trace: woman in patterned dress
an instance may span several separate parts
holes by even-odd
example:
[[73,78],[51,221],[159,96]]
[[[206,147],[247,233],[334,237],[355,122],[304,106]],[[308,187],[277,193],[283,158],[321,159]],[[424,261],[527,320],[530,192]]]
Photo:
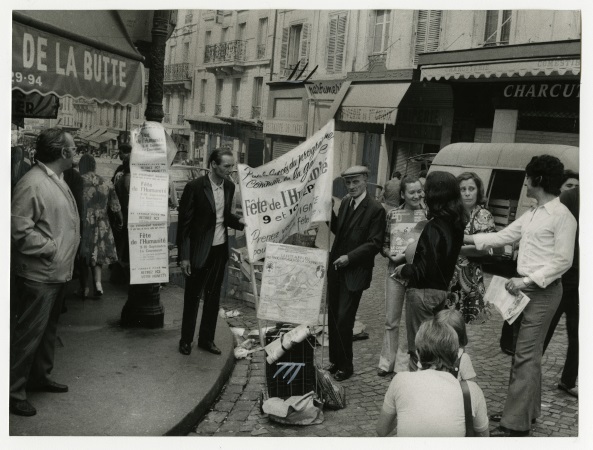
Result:
[[[482,323],[489,319],[491,313],[489,304],[484,304],[484,297],[485,291],[482,268],[480,263],[470,261],[471,256],[477,256],[477,251],[473,245],[464,245],[461,250],[450,286],[449,305],[460,311],[466,323]],[[478,233],[495,231],[494,219],[491,213],[482,206],[485,201],[483,182],[475,172],[464,172],[457,177],[464,206],[470,217],[465,229],[465,234],[470,235]]]
[[82,265],[80,281],[81,287],[80,294],[84,299],[87,294],[86,282],[88,277],[88,268],[90,267],[94,285],[94,296],[100,296],[104,293],[101,282],[102,266],[117,261],[117,254],[108,214],[108,208],[115,217],[115,223],[122,224],[121,208],[116,194],[112,185],[95,173],[96,167],[95,159],[90,154],[84,154],[79,163],[79,169],[83,179],[83,206],[82,219],[83,223],[80,254]]

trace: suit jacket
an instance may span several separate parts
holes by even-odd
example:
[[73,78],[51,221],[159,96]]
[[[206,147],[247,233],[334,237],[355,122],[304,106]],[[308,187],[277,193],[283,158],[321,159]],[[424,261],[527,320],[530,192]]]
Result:
[[[191,268],[202,268],[206,262],[213,241],[216,222],[216,208],[210,178],[206,175],[188,183],[185,187],[180,201],[178,221],[177,240],[178,244],[179,260],[190,260]],[[239,221],[239,217],[231,213],[231,206],[235,189],[235,185],[230,181],[225,179],[223,183],[224,191],[224,219],[225,235],[228,244],[227,226],[241,231],[244,227]]]
[[[375,256],[382,248],[385,230],[386,212],[379,202],[370,197],[368,193],[346,223],[346,211],[349,201],[342,201],[337,217],[332,210],[332,219],[331,228],[335,238],[330,254],[330,264],[343,255],[348,255],[349,265],[337,271],[343,273],[346,286],[350,291],[366,290],[370,285]],[[331,266],[330,276],[336,273]],[[349,196],[344,198],[349,200]]]

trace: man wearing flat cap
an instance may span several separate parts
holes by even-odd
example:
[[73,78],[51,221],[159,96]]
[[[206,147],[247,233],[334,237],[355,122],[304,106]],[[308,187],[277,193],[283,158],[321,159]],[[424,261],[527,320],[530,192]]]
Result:
[[386,214],[382,205],[367,193],[368,167],[354,165],[341,174],[349,194],[342,200],[337,217],[332,211],[331,230],[335,236],[329,259],[330,263],[328,274],[329,352],[330,366],[327,368],[337,381],[342,381],[352,377],[353,370],[352,332],[356,314],[363,291],[370,286],[375,257],[382,247],[385,227]]

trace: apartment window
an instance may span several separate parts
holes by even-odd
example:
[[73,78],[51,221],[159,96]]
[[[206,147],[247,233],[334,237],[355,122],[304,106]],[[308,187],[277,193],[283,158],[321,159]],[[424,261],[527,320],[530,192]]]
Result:
[[179,109],[177,121],[177,125],[184,125],[185,119],[185,97],[186,96],[182,95],[179,98]]
[[245,40],[245,36],[246,24],[245,22],[238,24],[236,40],[242,41]]
[[341,72],[343,67],[344,52],[346,37],[347,12],[342,12],[329,15],[329,31],[328,48],[326,68],[328,72]]
[[223,79],[217,79],[216,82],[216,89],[215,110],[215,115],[220,115],[221,113],[221,104],[223,85]]
[[221,41],[219,42],[226,42],[228,38],[228,27],[223,27],[221,31]]
[[391,10],[377,10],[375,13],[374,38],[373,43],[373,53],[381,53],[385,52],[388,46],[389,40],[389,35],[391,20]]
[[263,94],[263,77],[254,77],[253,102],[251,119],[257,119],[261,118],[261,109]]
[[512,15],[512,11],[508,10],[489,10],[486,14],[486,18],[484,38],[484,46],[508,45],[509,43],[511,21]]
[[205,113],[206,107],[205,109],[206,101],[207,80],[203,79],[201,80],[200,89],[200,113]]
[[417,64],[419,53],[438,51],[440,36],[442,14],[442,10],[418,10],[418,16],[416,32],[416,39],[413,64]]
[[238,117],[239,113],[240,88],[241,84],[241,79],[236,77],[233,81],[232,88],[231,111],[231,117]]
[[183,42],[183,63],[188,63],[189,61],[189,47],[190,43],[189,42],[185,42],[184,44]]
[[209,30],[205,32],[205,46],[206,46],[210,45],[211,41],[211,37],[212,33],[211,30]]
[[172,64],[173,60],[174,60],[175,46],[176,45],[171,45],[169,48],[167,62],[167,64]]
[[264,18],[260,18],[258,23],[257,46],[257,59],[265,58],[268,27],[268,17]]
[[[303,62],[300,67],[304,67],[304,64],[308,58],[309,54],[310,36],[310,24],[302,23],[290,26],[283,29],[281,52],[281,67],[287,71],[292,70],[299,61]],[[289,74],[289,72],[284,74],[285,76]]]
[[169,113],[170,109],[170,103],[171,97],[170,95],[166,95],[164,99],[165,101],[163,106],[164,112],[165,113]]

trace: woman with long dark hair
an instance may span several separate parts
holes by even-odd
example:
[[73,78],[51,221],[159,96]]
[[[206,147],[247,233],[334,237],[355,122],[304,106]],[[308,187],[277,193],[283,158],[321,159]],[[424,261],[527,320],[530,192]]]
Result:
[[415,336],[421,323],[434,317],[437,312],[446,307],[447,291],[454,272],[455,266],[463,241],[464,230],[467,220],[467,214],[463,206],[458,183],[455,177],[447,172],[435,171],[428,174],[425,186],[425,196],[428,222],[423,229],[415,249],[408,247],[406,254],[408,262],[396,268],[395,277],[400,278],[407,282],[406,301],[406,320],[408,347],[410,357],[409,366],[411,372],[417,370],[417,358],[415,346]]

